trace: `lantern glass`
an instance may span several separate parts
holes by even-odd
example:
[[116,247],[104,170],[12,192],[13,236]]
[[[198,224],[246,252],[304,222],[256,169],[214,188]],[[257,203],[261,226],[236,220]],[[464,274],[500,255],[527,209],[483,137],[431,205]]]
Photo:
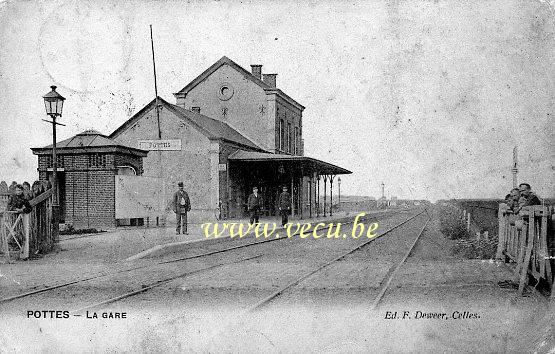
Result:
[[52,91],[43,96],[45,105],[46,113],[51,116],[62,116],[63,103],[65,98],[55,91],[56,87],[51,85]]

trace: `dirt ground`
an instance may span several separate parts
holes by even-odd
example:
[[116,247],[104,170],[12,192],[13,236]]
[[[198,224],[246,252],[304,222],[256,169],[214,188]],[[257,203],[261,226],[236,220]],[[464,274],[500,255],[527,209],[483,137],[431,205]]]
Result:
[[[190,352],[194,353],[247,352],[281,352],[462,353],[520,353],[533,350],[542,334],[538,325],[547,309],[547,300],[535,293],[518,299],[514,290],[501,289],[497,281],[512,279],[512,275],[504,265],[491,261],[460,259],[449,254],[450,242],[439,233],[436,219],[429,224],[413,252],[391,282],[389,289],[376,309],[370,308],[386,276],[403,256],[426,220],[421,216],[308,278],[258,311],[248,312],[254,304],[291,281],[358,244],[361,240],[281,240],[203,259],[162,266],[153,266],[159,259],[143,260],[133,265],[153,265],[138,272],[130,272],[115,278],[92,281],[0,306],[5,329],[0,332],[0,345],[10,351],[74,352]],[[75,310],[117,294],[140,288],[170,273],[190,272],[222,263],[226,265],[179,278],[165,285],[82,316],[65,319],[28,319],[24,314],[29,310]],[[84,274],[115,265],[91,261],[82,264]],[[408,217],[404,215],[380,218],[381,231]],[[102,319],[102,313],[126,312],[127,319]],[[219,245],[211,245],[202,250],[218,249]],[[261,256],[244,262],[238,260],[254,256]],[[100,318],[86,318],[96,313]],[[31,340],[14,340],[22,336]]]

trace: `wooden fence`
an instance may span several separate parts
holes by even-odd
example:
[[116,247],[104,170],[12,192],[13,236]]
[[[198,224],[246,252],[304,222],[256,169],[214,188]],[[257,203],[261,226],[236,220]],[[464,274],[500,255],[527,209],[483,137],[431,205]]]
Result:
[[496,258],[515,263],[515,276],[519,285],[518,294],[522,295],[524,288],[527,284],[530,276],[535,280],[537,285],[542,280],[546,281],[549,286],[553,289],[553,274],[552,270],[555,251],[555,244],[553,228],[554,210],[553,206],[534,206],[524,207],[517,216],[505,204],[501,204],[498,211],[499,229],[499,240]]
[[54,244],[52,224],[52,188],[29,201],[32,207],[32,211],[28,214],[18,213],[7,211],[0,214],[0,251],[8,261],[11,261],[10,250],[10,243],[19,253],[19,259],[26,259],[39,253],[43,254],[52,250]]

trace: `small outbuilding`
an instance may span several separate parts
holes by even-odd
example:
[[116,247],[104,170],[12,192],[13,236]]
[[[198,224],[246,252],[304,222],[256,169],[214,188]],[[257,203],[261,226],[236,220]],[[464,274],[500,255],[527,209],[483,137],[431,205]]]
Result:
[[[143,158],[147,156],[147,151],[123,145],[94,130],[87,130],[73,137],[57,143],[57,176],[60,206],[60,221],[77,229],[86,229],[90,228],[103,229],[116,227],[116,175],[127,175],[140,176],[143,172]],[[33,153],[38,156],[38,165],[39,179],[43,181],[52,180],[52,145],[40,148],[32,148]]]

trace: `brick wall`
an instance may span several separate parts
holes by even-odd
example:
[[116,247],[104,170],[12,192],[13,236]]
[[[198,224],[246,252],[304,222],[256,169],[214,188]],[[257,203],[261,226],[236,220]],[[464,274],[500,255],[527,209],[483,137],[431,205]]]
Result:
[[291,135],[292,139],[295,139],[295,128],[298,129],[297,145],[298,149],[297,155],[302,155],[302,113],[299,109],[276,95],[276,99],[271,102],[275,102],[275,110],[276,114],[275,119],[275,132],[276,150],[281,151],[279,152],[294,154],[294,143],[291,144],[291,151],[287,143],[290,138],[285,138],[283,149],[280,148],[280,140],[279,133],[280,135],[279,124],[282,119],[283,121],[285,134],[287,134],[287,128],[289,123],[291,126]]
[[[96,156],[96,161],[90,154],[70,155],[59,154],[63,158],[64,170],[59,173],[65,175],[65,196],[60,196],[60,200],[65,199],[65,223],[71,225],[76,229],[94,228],[99,229],[106,229],[115,227],[115,183],[114,178],[116,171],[116,161],[128,161],[138,168],[142,168],[135,158],[125,157],[120,158],[110,154],[101,154]],[[41,181],[47,180],[50,159],[45,155],[39,155],[39,177]]]
[[129,166],[134,168],[136,172],[137,175],[142,175],[143,173],[143,158],[131,155],[125,154],[119,154],[115,156],[115,164],[116,168],[120,166]]

